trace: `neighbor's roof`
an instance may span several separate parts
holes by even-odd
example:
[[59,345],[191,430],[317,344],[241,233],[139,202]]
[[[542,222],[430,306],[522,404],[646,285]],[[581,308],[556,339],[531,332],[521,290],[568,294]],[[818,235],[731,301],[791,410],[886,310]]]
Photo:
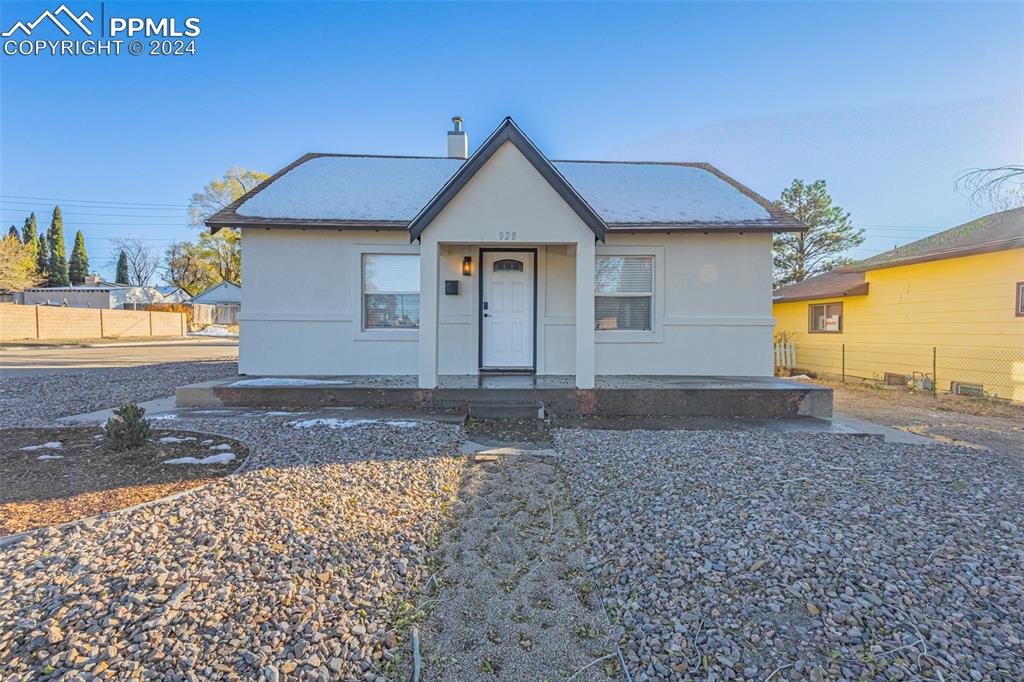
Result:
[[[224,227],[255,226],[286,228],[371,229],[405,229],[468,161],[439,157],[389,156],[337,154],[305,154],[205,222],[215,231]],[[551,161],[551,165],[609,229],[629,231],[801,231],[806,228],[799,221],[712,166],[700,163],[580,161]]]
[[1024,207],[991,214],[855,263],[846,270],[864,271],[898,266],[1016,248],[1024,248]]
[[775,291],[773,295],[773,302],[777,303],[826,298],[832,298],[868,294],[868,285],[863,272],[833,271],[812,277],[800,282],[784,286]]
[[191,298],[192,303],[206,303],[210,304],[219,303],[236,303],[240,302],[240,298],[241,286],[229,281],[224,280]]

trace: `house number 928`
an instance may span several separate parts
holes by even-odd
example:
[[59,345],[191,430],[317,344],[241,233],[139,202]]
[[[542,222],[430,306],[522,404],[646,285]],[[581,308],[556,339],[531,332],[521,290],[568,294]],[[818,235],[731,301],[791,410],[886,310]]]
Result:
[[504,241],[513,241],[517,240],[517,233],[514,231],[499,231],[499,240]]

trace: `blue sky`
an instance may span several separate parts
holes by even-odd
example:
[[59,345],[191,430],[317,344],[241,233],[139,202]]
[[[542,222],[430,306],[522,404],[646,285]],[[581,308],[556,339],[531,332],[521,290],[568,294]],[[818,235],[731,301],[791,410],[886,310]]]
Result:
[[[472,146],[510,114],[551,158],[709,161],[771,199],[793,178],[826,179],[835,200],[868,230],[869,240],[851,255],[866,256],[984,214],[954,190],[954,179],[966,168],[1024,161],[1024,3],[906,3],[408,4],[269,2],[105,2],[105,16],[201,17],[196,56],[0,57],[0,207],[4,228],[34,209],[44,229],[56,198],[62,201],[69,243],[76,228],[84,230],[93,268],[109,276],[109,238],[124,235],[146,238],[155,249],[196,234],[183,217],[188,196],[232,165],[272,172],[307,151],[443,155],[450,115],[464,115]],[[61,3],[0,3],[2,30]],[[70,9],[100,15],[100,2],[69,2]]]

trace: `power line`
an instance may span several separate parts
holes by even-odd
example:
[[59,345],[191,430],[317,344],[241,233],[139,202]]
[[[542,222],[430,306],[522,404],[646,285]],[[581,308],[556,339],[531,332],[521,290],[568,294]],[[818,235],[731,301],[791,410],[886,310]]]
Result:
[[[109,213],[91,213],[75,211],[62,212],[62,216],[65,212],[67,215],[103,217],[128,218],[180,218],[184,220],[188,217],[184,215],[164,214],[131,214]],[[18,208],[12,208],[0,207],[0,210],[11,212],[15,211],[23,215],[25,210]]]
[[31,199],[52,202],[70,202],[88,204],[110,204],[126,206],[145,207],[174,208],[189,208],[185,205],[157,203],[133,202],[123,202],[100,200],[87,200],[47,197],[6,194],[0,194],[0,197],[15,199]]

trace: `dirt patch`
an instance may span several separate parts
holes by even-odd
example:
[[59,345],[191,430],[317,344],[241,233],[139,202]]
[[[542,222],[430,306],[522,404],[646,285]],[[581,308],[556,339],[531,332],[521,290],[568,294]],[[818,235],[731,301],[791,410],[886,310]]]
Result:
[[1024,406],[991,399],[942,394],[934,397],[929,394],[898,389],[879,388],[863,383],[843,383],[816,379],[814,383],[834,389],[834,413],[875,422],[931,437],[944,442],[991,449],[996,452],[1024,457]]
[[[594,582],[586,569],[587,551],[573,505],[554,465],[546,457],[518,452],[489,460],[482,455],[467,470],[456,509],[454,526],[444,533],[439,553],[440,567],[420,599],[418,609],[428,614],[419,627],[424,680],[562,679],[587,680],[617,679],[621,675],[613,637]],[[411,660],[405,659],[406,673],[411,672]]]
[[[120,452],[110,452],[104,448],[100,428],[68,428],[8,429],[0,430],[0,479],[5,483],[0,489],[0,536],[74,520],[130,506],[199,486],[234,471],[248,454],[247,448],[237,441],[198,433],[161,430],[154,431],[146,445]],[[201,459],[232,452],[236,457],[229,462],[212,464],[166,464],[167,460],[188,457]]]

